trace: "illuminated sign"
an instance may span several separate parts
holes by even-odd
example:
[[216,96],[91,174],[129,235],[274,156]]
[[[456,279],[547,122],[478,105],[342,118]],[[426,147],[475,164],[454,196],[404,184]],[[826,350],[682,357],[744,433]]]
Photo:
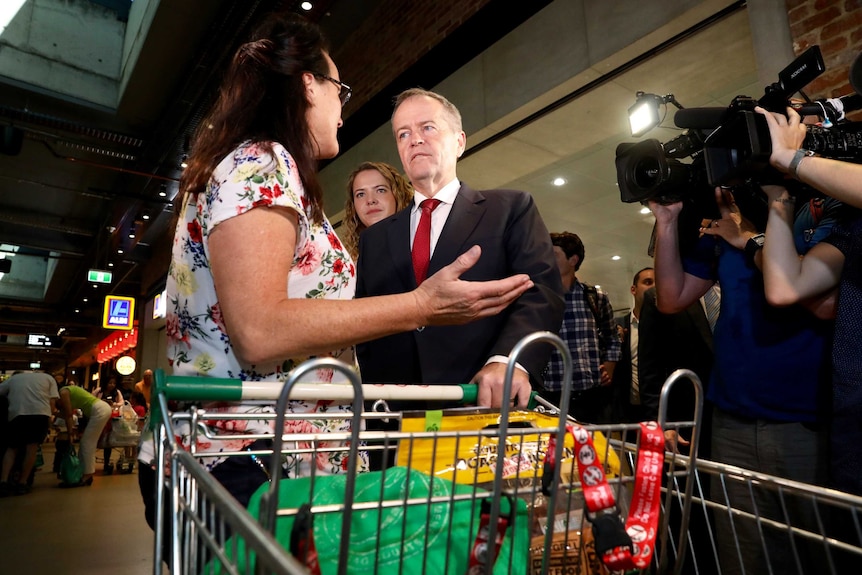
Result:
[[92,283],[111,283],[112,279],[112,272],[108,271],[92,269],[88,271],[88,281]]
[[29,333],[28,335],[27,344],[29,347],[44,348],[57,348],[61,346],[61,342],[59,337],[50,336],[42,334]]
[[133,327],[134,313],[134,298],[110,295],[105,297],[103,321],[102,327],[108,329],[120,329],[131,330]]
[[135,359],[129,356],[123,356],[118,359],[116,363],[116,370],[122,375],[129,375],[134,372],[136,365]]
[[166,289],[159,294],[156,295],[154,299],[153,310],[153,319],[158,319],[166,317]]

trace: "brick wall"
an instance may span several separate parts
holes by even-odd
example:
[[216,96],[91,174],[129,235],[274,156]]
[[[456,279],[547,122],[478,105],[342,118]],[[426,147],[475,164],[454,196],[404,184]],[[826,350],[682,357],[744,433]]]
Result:
[[836,97],[854,92],[848,79],[851,64],[862,50],[862,0],[786,0],[794,51],[798,55],[812,45],[819,44],[827,70],[806,88],[806,93],[810,98]]
[[[349,78],[351,86],[360,86],[363,90],[357,90],[346,109],[347,116],[416,62],[450,33],[475,14],[492,0],[437,0],[432,2],[409,0],[382,0],[374,11],[348,39],[346,43],[333,56],[338,65],[342,78]],[[377,25],[385,21],[385,26]]]

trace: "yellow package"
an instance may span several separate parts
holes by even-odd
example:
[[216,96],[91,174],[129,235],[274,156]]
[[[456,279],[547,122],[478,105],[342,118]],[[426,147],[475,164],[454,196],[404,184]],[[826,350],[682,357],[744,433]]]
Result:
[[[551,430],[558,428],[558,417],[530,411],[510,411],[508,432],[501,450],[499,433],[500,415],[498,411],[479,409],[403,412],[400,431],[410,433],[434,432],[431,436],[402,439],[398,444],[397,465],[411,467],[431,475],[466,484],[481,484],[493,481],[497,465],[503,464],[503,479],[537,479],[543,475],[545,455]],[[618,475],[620,466],[617,454],[609,448],[605,436],[596,431],[593,435],[594,446],[609,478]],[[573,467],[573,440],[570,434],[565,434],[562,466],[558,467],[567,476]]]

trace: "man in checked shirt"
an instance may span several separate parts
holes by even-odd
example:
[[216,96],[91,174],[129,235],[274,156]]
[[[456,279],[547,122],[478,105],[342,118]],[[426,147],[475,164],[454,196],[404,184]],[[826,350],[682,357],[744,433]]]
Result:
[[[613,399],[613,391],[611,384],[614,368],[621,355],[621,343],[614,324],[612,307],[606,295],[593,287],[578,281],[576,274],[583,261],[585,253],[584,246],[578,235],[568,232],[550,234],[565,293],[564,317],[559,336],[568,345],[573,362],[572,388],[570,398],[569,413],[579,421],[591,423],[604,423],[609,422]],[[563,362],[561,354],[555,348],[543,376],[543,389],[538,391],[545,398],[556,405],[560,404],[563,382]]]

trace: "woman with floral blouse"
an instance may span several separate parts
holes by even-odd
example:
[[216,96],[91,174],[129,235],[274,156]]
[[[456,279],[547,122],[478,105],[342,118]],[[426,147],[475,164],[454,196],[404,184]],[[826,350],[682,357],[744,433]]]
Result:
[[[167,319],[168,356],[175,374],[283,382],[291,369],[309,357],[332,356],[353,365],[352,344],[428,325],[463,323],[499,313],[533,284],[525,274],[490,282],[466,282],[458,278],[480,258],[480,249],[474,246],[411,293],[354,300],[355,266],[323,212],[321,187],[316,176],[317,160],[335,157],[339,150],[336,134],[342,124],[341,111],[352,90],[342,82],[319,29],[301,18],[287,14],[268,17],[250,41],[239,47],[227,71],[215,105],[194,136],[189,164],[180,181],[179,214],[167,283],[168,314]],[[247,446],[200,442],[197,451],[214,453],[203,461],[215,476],[244,504],[266,475],[246,458],[220,458],[218,452]],[[342,472],[348,463],[340,452],[321,457],[289,458],[285,465],[286,476]],[[304,433],[349,429],[349,421],[336,422],[322,418],[287,424]],[[350,407],[327,401],[291,401],[288,409],[294,413],[346,411]],[[271,421],[237,420],[219,424],[223,431],[270,431]],[[272,412],[272,404],[246,403],[218,409],[247,412]],[[308,379],[325,383],[338,377],[323,369]],[[141,460],[152,463],[154,452],[151,445],[141,450]],[[146,500],[147,481],[140,479]],[[187,429],[179,434],[187,441]]]

